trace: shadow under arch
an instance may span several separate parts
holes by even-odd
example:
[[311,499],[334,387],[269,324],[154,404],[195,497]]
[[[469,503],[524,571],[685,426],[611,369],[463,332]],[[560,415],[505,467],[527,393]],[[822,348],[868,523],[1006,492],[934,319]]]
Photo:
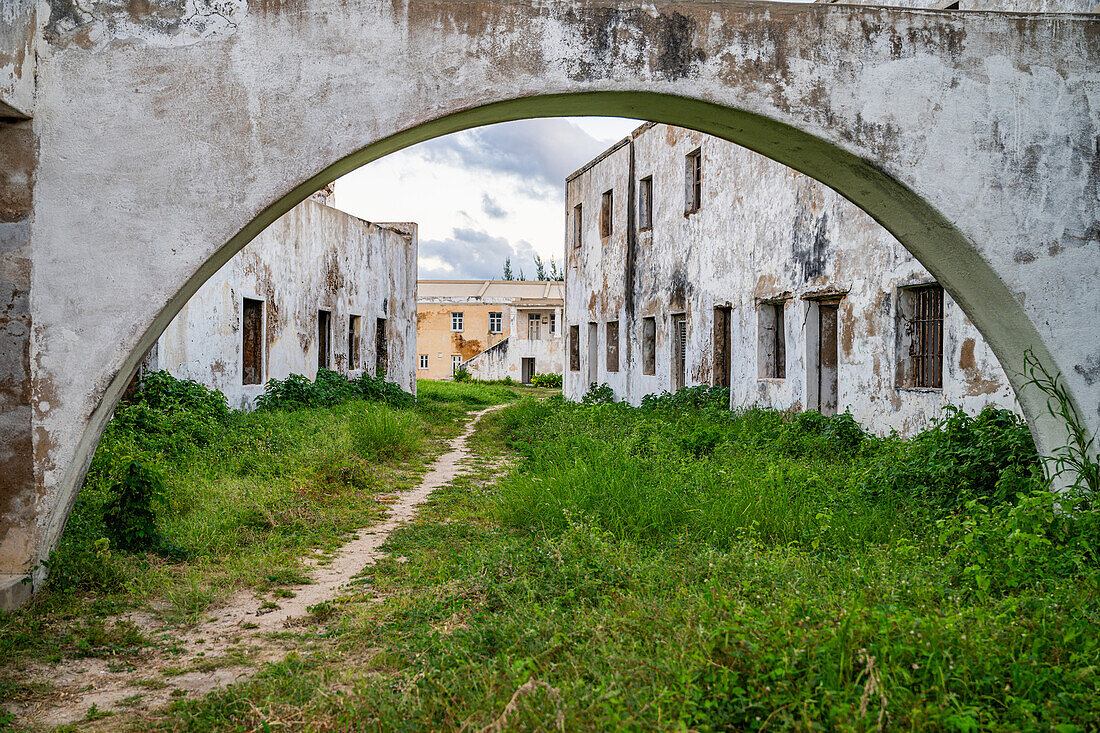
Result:
[[687,97],[646,92],[601,91],[521,97],[447,113],[379,140],[318,170],[261,212],[202,265],[159,312],[104,393],[82,436],[62,487],[70,489],[48,527],[43,550],[48,552],[56,546],[95,448],[110,417],[145,354],[199,287],[263,230],[319,188],[360,167],[393,152],[441,136],[484,125],[542,117],[589,116],[630,117],[689,128],[738,144],[794,169],[837,191],[890,232],[944,287],[990,345],[1012,385],[1040,452],[1047,455],[1065,439],[1065,427],[1047,411],[1046,395],[1026,383],[1022,370],[1025,350],[1054,375],[1059,370],[1044,341],[1014,295],[974,246],[947,218],[910,188],[869,162],[820,137],[765,116]]

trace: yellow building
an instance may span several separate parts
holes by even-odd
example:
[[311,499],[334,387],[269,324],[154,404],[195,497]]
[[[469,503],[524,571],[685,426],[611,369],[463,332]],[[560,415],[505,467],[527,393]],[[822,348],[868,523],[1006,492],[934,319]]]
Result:
[[417,284],[417,377],[423,379],[448,379],[462,365],[477,379],[498,379],[510,376],[517,381],[528,382],[535,373],[563,373],[563,354],[560,326],[564,301],[564,283],[555,281],[420,280]]

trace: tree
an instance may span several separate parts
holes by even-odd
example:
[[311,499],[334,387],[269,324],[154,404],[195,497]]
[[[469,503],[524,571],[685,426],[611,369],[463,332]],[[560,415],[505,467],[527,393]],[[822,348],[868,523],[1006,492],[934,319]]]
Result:
[[534,258],[534,262],[536,270],[535,279],[539,281],[544,281],[549,279],[548,276],[544,261],[542,260],[541,256],[536,254]]
[[503,279],[509,281],[515,280],[512,270],[511,265],[510,258],[506,258],[504,265],[503,274]]
[[559,270],[555,260],[553,258],[550,262],[550,275],[549,279],[556,281],[564,281],[564,275],[563,271]]

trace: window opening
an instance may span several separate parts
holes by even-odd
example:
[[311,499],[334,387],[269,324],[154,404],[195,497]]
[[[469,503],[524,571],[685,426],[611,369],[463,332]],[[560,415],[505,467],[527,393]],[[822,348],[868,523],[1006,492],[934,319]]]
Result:
[[489,333],[496,334],[502,333],[502,312],[489,312]]
[[537,340],[541,339],[541,314],[535,313],[528,313],[528,339],[533,340]]
[[639,190],[639,228],[644,231],[652,229],[652,208],[653,186],[652,176],[641,179]]
[[463,312],[451,312],[451,330],[458,332],[463,331],[463,325],[464,321]]
[[689,214],[696,212],[701,209],[701,149],[698,149],[686,156],[686,185],[685,212]]
[[451,356],[451,371],[452,375],[456,373],[463,363],[461,355],[455,354]]
[[908,340],[907,348],[900,352],[908,355],[902,366],[902,372],[899,384],[906,387],[942,389],[944,290],[937,284],[900,289],[899,294],[899,315],[903,323],[899,333],[903,340]]
[[419,354],[419,369],[429,369],[429,358],[427,354]]
[[573,247],[578,248],[582,246],[583,223],[582,208],[582,204],[578,204],[574,207],[573,214]]
[[731,387],[732,358],[731,353],[731,306],[719,306],[714,308],[713,340],[714,361],[712,379],[713,385],[727,388]]
[[687,323],[685,314],[678,314],[673,316],[673,346],[672,350],[673,358],[672,387],[674,392],[682,389],[686,384],[686,361]]
[[602,194],[601,203],[600,219],[599,221],[601,238],[606,238],[611,236],[612,230],[613,202],[613,190],[608,190]]

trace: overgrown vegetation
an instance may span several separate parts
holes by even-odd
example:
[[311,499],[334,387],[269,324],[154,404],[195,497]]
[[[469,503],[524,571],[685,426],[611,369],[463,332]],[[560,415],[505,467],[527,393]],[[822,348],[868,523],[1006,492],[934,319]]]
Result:
[[47,588],[23,612],[0,616],[0,669],[23,654],[73,655],[100,644],[82,629],[105,628],[101,616],[156,600],[170,608],[161,614],[180,623],[193,623],[229,592],[246,587],[265,594],[281,585],[302,582],[301,555],[338,546],[350,532],[378,520],[384,507],[374,497],[416,484],[426,462],[459,427],[468,410],[515,399],[515,390],[422,382],[419,403],[395,385],[368,376],[353,381],[323,370],[315,383],[297,375],[268,383],[257,412],[230,411],[223,395],[192,381],[178,380],[161,371],[146,375],[140,390],[116,411],[99,445],[60,544],[50,559]]
[[330,623],[334,645],[324,654],[294,657],[254,679],[196,702],[178,704],[161,722],[171,729],[257,728],[267,720],[302,719],[317,727],[428,730],[493,727],[583,730],[1089,730],[1100,717],[1100,643],[1095,634],[1100,596],[1094,511],[1089,494],[1052,495],[1021,420],[999,410],[968,417],[953,410],[913,441],[870,436],[848,415],[789,414],[762,410],[728,411],[720,393],[696,389],[651,399],[640,410],[598,399],[584,406],[555,399],[523,402],[492,416],[479,444],[489,457],[503,445],[522,460],[498,482],[490,466],[479,481],[462,481],[442,493],[428,515],[390,540],[389,550],[408,562],[385,561],[374,570],[373,588],[392,597],[382,605],[348,597]]
[[531,377],[531,384],[533,387],[550,389],[562,389],[563,379],[561,374],[548,373],[546,374],[536,374]]

